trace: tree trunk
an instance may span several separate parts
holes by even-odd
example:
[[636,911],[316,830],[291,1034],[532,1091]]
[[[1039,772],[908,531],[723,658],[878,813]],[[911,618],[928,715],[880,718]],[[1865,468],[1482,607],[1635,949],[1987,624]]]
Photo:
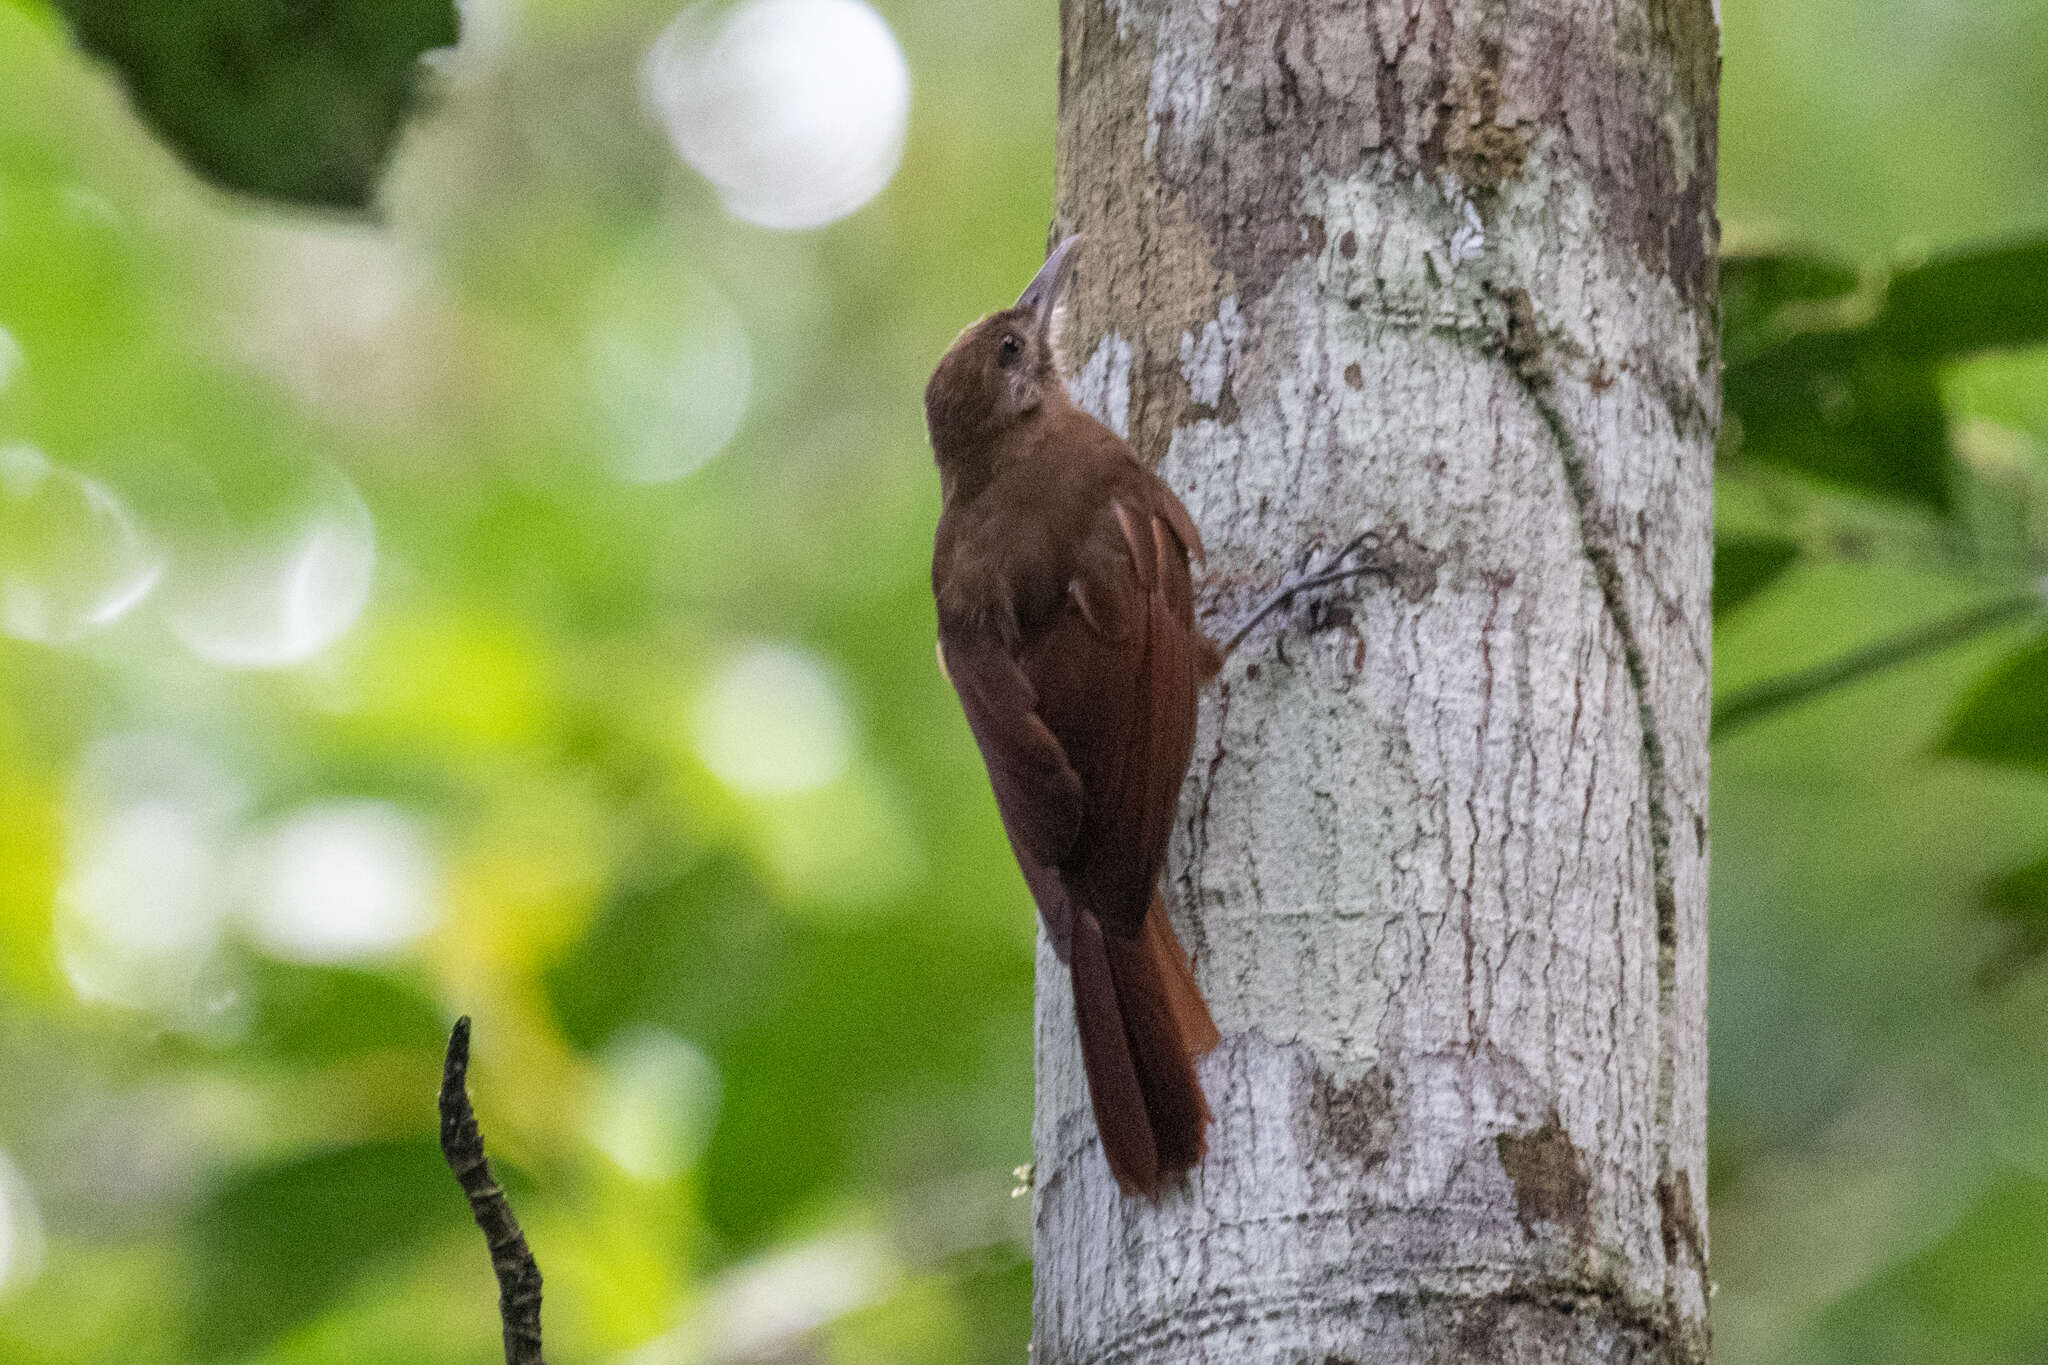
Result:
[[1708,0],[1064,0],[1058,229],[1088,234],[1063,340],[1077,392],[1181,492],[1210,544],[1204,608],[1225,624],[1300,561],[1368,529],[1385,575],[1260,628],[1209,692],[1168,874],[1168,897],[1226,1041],[1201,1067],[1216,1116],[1210,1156],[1185,1188],[1155,1204],[1119,1195],[1093,1137],[1064,971],[1039,954],[1035,1365],[1704,1360],[1706,1350],[1704,995],[1711,461],[1720,409],[1714,201],[1718,26]]

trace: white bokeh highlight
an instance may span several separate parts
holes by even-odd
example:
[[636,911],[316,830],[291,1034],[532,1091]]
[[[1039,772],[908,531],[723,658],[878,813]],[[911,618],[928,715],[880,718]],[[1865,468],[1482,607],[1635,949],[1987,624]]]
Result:
[[737,434],[746,415],[752,379],[752,358],[748,339],[737,313],[721,295],[701,281],[628,275],[598,294],[582,348],[587,380],[606,426],[603,457],[613,475],[633,484],[660,484],[686,476],[718,454]]
[[76,777],[66,869],[57,896],[56,940],[60,965],[80,999],[183,1015],[194,1008],[196,986],[221,942],[227,910],[222,892],[229,839],[245,793],[218,764],[176,738],[145,734],[113,737],[88,749]]
[[4,1151],[0,1151],[0,1297],[26,1285],[35,1278],[41,1266],[44,1250],[42,1218],[32,1191],[18,1169]]
[[54,461],[35,445],[0,444],[0,633],[37,644],[70,644],[120,619],[152,593],[163,575],[163,560],[148,540],[128,504],[109,487]]
[[716,1065],[700,1051],[673,1033],[651,1027],[629,1031],[608,1047],[586,1125],[591,1142],[625,1173],[642,1182],[669,1180],[696,1161],[709,1141],[719,1107],[720,1083]]
[[0,393],[4,393],[24,367],[25,354],[14,334],[4,326],[0,326]]
[[705,1308],[705,1326],[712,1360],[770,1359],[787,1353],[805,1336],[850,1313],[884,1299],[900,1284],[901,1272],[886,1242],[877,1234],[859,1229],[820,1236],[736,1268],[714,1287]]
[[692,715],[692,739],[702,760],[721,781],[743,795],[761,797],[794,795],[821,787],[843,775],[852,759],[855,736],[852,716],[837,678],[820,657],[791,644],[763,643],[747,647],[728,658],[710,680]]
[[901,160],[910,107],[909,69],[896,39],[880,15],[859,0],[747,0],[734,7],[708,0],[685,9],[650,47],[643,73],[645,99],[683,160],[716,186],[728,211],[740,219],[773,229],[820,227],[856,211],[885,187]]
[[311,480],[304,494],[249,524],[222,527],[220,534],[195,543],[174,571],[164,615],[174,635],[194,655],[217,666],[239,669],[281,668],[304,662],[328,648],[356,623],[369,599],[376,557],[375,526],[369,509],[351,482],[329,469]]
[[323,803],[296,812],[250,842],[237,858],[247,932],[258,947],[274,957],[303,963],[328,964],[374,961],[392,956],[431,930],[439,920],[438,869],[432,846],[414,817],[385,801],[354,800]]

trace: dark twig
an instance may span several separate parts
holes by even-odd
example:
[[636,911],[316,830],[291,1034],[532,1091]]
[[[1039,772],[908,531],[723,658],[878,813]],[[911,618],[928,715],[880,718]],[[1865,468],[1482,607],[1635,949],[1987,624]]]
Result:
[[1819,665],[1739,689],[1715,705],[1712,712],[1712,738],[1717,741],[1747,725],[1888,668],[1968,642],[1980,635],[2043,610],[2043,598],[2030,593],[2003,599],[1909,631]]
[[1373,537],[1370,531],[1354,538],[1320,567],[1282,584],[1245,619],[1222,644],[1221,651],[1226,657],[1233,653],[1259,622],[1301,592],[1367,574],[1386,571],[1381,565],[1369,562],[1349,568],[1338,567]]
[[545,1365],[541,1337],[541,1273],[503,1192],[494,1179],[484,1149],[482,1136],[466,1091],[471,1021],[466,1015],[456,1022],[449,1042],[439,1100],[442,1152],[468,1199],[476,1222],[485,1234],[500,1292],[500,1308],[507,1365]]

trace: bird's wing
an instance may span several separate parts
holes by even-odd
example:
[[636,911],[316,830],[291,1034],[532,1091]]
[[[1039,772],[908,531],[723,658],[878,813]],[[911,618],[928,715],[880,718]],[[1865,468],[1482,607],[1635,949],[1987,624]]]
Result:
[[1162,868],[1178,798],[1192,749],[1199,677],[1214,649],[1194,626],[1188,562],[1193,532],[1185,513],[1163,483],[1125,487],[1103,507],[1077,559],[1064,608],[1019,654],[1020,672],[1036,696],[1036,713],[1077,777],[1081,814],[1072,848],[1054,863],[1071,898],[1097,913],[1109,931],[1129,939],[1139,933]]
[[1038,712],[1037,694],[1000,636],[986,631],[949,636],[943,625],[938,648],[940,668],[954,686],[985,763],[1006,833],[1059,958],[1067,960],[1072,926],[1072,907],[1056,868],[1073,850],[1082,820],[1082,782]]
[[954,686],[981,751],[1006,830],[1019,857],[1048,867],[1059,865],[1071,852],[1082,822],[1083,787],[1064,750],[1041,717],[1034,687],[1000,637],[989,631],[940,639],[940,664]]

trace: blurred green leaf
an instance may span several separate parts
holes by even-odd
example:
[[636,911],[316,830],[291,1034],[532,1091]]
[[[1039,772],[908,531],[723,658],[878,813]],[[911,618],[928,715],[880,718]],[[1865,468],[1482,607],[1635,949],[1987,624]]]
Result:
[[192,1229],[201,1253],[201,1276],[192,1345],[200,1359],[236,1356],[259,1348],[284,1331],[319,1314],[363,1273],[399,1263],[432,1232],[467,1218],[462,1199],[432,1140],[367,1143],[237,1171],[198,1208]]
[[56,0],[82,45],[117,68],[138,109],[200,174],[224,187],[291,203],[345,209],[365,209],[417,93],[420,54],[456,42],[458,20],[451,0],[187,0],[173,4],[139,4],[129,0]]
[[[971,950],[957,914],[938,921],[806,920],[784,948],[788,974],[742,1032],[719,1051],[726,1083],[723,1115],[704,1159],[705,1210],[721,1233],[744,1245],[777,1231],[791,1213],[836,1183],[868,1184],[885,1160],[907,1182],[922,1182],[974,1160],[995,1180],[1029,1157],[1031,991],[1028,970]],[[979,1091],[987,1114],[964,1109],[963,1096]],[[1015,1108],[994,1101],[1014,1095]]]
[[974,1291],[965,1297],[970,1315],[968,1326],[977,1346],[972,1359],[990,1365],[1013,1365],[1025,1345],[1017,1329],[1031,1320],[1032,1266],[1027,1246],[998,1245],[958,1259],[960,1281]]
[[1973,686],[1957,709],[1940,749],[1947,754],[1991,763],[2048,768],[2048,637],[2037,639],[2005,659]]
[[286,1060],[312,1065],[366,1052],[391,1049],[417,1051],[434,1056],[436,1071],[446,1032],[440,1013],[429,998],[410,983],[385,973],[353,969],[304,966],[259,959],[251,964],[248,976],[252,1021],[249,1043]]
[[1861,279],[1855,270],[1823,256],[1790,252],[1738,253],[1724,257],[1721,264],[1722,312],[1724,354],[1733,365],[1771,344],[1785,329],[1787,308],[1845,299],[1856,291]]
[[20,13],[40,24],[47,25],[54,30],[61,27],[44,0],[0,0],[0,6]]
[[1986,984],[1997,984],[2040,959],[2048,949],[2048,856],[1993,880],[1984,891],[1983,908],[2012,932],[2011,942],[1984,968],[1979,980]]
[[1933,366],[1895,355],[1867,330],[1800,332],[1738,364],[1731,364],[1724,377],[1727,408],[1738,420],[1739,454],[1744,458],[1789,468],[1857,491],[1908,500],[1945,512],[1951,503],[1948,419]]
[[[736,853],[719,852],[692,862],[660,854],[627,880],[582,944],[545,978],[566,1039],[594,1051],[631,1024],[651,1024],[674,1032],[714,1056],[723,1082],[723,1107],[704,1161],[708,1213],[720,1231],[740,1246],[759,1246],[791,1210],[842,1175],[876,1094],[919,1080],[945,1054],[920,1035],[935,1029],[942,1007],[909,988],[904,935],[868,926],[841,932],[784,915]],[[902,1036],[907,1014],[913,1036]]]
[[2038,1360],[2048,1339],[2048,1260],[2039,1251],[2048,1238],[2048,1182],[2021,1172],[2005,1172],[1974,1201],[1953,1228],[1924,1250],[1876,1275],[1836,1303],[1823,1317],[1827,1343],[1815,1342],[1798,1358],[1810,1362],[1992,1362]]
[[0,703],[0,867],[7,871],[0,879],[0,991],[44,998],[55,997],[61,988],[53,942],[53,924],[48,908],[55,896],[62,865],[62,832],[58,789],[53,777],[20,760],[11,750],[7,709]]
[[580,945],[546,974],[546,989],[568,1041],[594,1052],[630,1023],[650,1023],[673,1031],[699,1046],[713,1049],[723,1035],[741,1027],[766,993],[783,958],[776,917],[763,889],[736,854],[719,853],[691,863],[660,854],[626,880]]
[[1752,534],[1719,536],[1715,541],[1713,562],[1712,611],[1715,618],[1732,611],[1764,591],[1792,566],[1799,554],[1799,542],[1788,537]]
[[1952,498],[1948,418],[1939,385],[1938,362],[1988,349],[2029,345],[2048,340],[2048,239],[1950,255],[1895,275],[1880,297],[1860,292],[1857,274],[1823,257],[1790,253],[1732,257],[1723,264],[1725,393],[1733,451],[1749,459],[1796,470],[1847,488],[1948,510]]
[[1947,359],[1989,349],[2032,345],[2048,341],[2048,238],[1943,257],[1893,277],[1877,327],[1895,354],[1920,358]]
[[1913,628],[1815,664],[1745,686],[1715,698],[1711,730],[1715,740],[1725,739],[1732,731],[1879,674],[1965,644],[2019,621],[2038,618],[2043,604],[2035,593],[2011,595]]

